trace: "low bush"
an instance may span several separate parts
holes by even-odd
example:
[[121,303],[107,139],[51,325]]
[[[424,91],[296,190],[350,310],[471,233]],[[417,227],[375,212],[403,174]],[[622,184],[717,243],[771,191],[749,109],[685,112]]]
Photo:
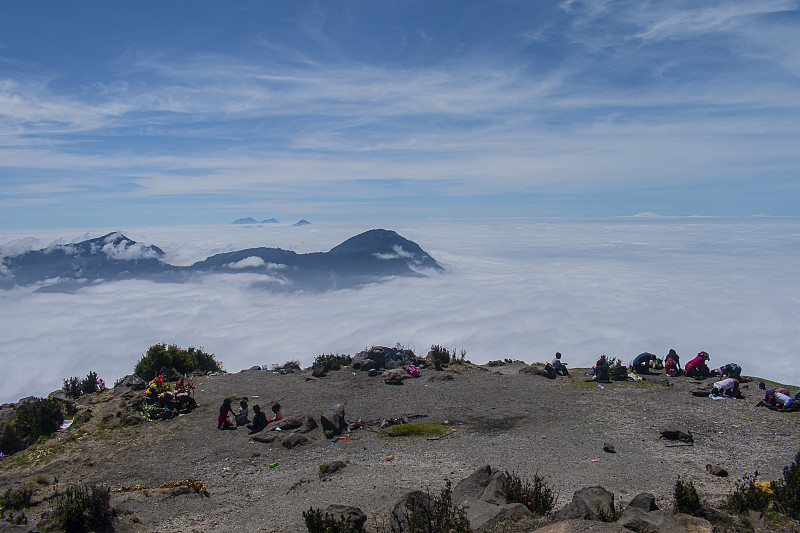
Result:
[[146,381],[150,381],[159,375],[162,368],[175,368],[178,372],[185,374],[197,370],[205,373],[223,370],[220,363],[215,358],[213,354],[208,354],[199,349],[192,347],[185,349],[181,348],[176,345],[167,345],[163,343],[151,346],[137,363],[134,369],[134,373]]
[[434,365],[435,370],[441,370],[450,363],[452,355],[448,349],[437,344],[438,345],[432,345],[429,353],[429,357]]
[[700,499],[695,487],[691,481],[684,483],[679,477],[676,482],[674,490],[675,510],[676,513],[683,513],[701,517],[705,514],[704,507]]
[[312,507],[307,512],[303,512],[303,515],[307,529],[309,533],[361,533],[363,529],[354,525],[350,518],[340,515],[339,517],[333,516],[328,513]]
[[[439,495],[418,499],[412,498],[408,506],[409,511],[403,516],[394,516],[395,521],[402,526],[402,531],[425,533],[470,533],[470,523],[463,509],[452,504],[452,489],[449,479]],[[392,526],[392,533],[400,533]]]
[[505,477],[502,483],[502,488],[509,503],[521,503],[536,516],[544,516],[555,508],[556,496],[554,492],[547,484],[544,478],[535,473],[532,482],[522,478],[514,472],[505,471]]
[[342,355],[327,354],[318,355],[314,360],[312,367],[323,366],[326,372],[331,371],[338,371],[344,366],[349,366],[352,361],[352,357],[346,354]]
[[785,467],[783,478],[771,484],[777,509],[782,513],[790,516],[795,519],[800,519],[800,452],[798,452],[792,465]]
[[0,507],[4,510],[19,510],[29,506],[31,502],[33,491],[30,487],[24,486],[13,490],[6,489],[0,498]]
[[84,394],[91,394],[97,392],[101,392],[106,389],[105,381],[100,379],[95,371],[90,371],[86,378],[81,379],[77,377],[72,377],[63,380],[63,386],[62,388],[68,397],[77,398]]
[[55,506],[51,515],[57,526],[66,532],[107,531],[112,531],[112,511],[110,507],[110,489],[99,485],[83,486],[78,485],[69,487],[62,493],[55,495]]
[[755,472],[751,475],[745,475],[742,479],[738,481],[735,489],[728,497],[726,501],[726,508],[731,512],[737,514],[743,514],[750,510],[761,511],[765,511],[769,505],[771,498],[769,494],[756,483],[758,472]]

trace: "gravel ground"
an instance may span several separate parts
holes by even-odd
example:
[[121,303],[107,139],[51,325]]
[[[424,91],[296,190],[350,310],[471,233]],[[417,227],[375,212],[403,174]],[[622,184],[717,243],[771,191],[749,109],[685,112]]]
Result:
[[[537,472],[559,493],[558,508],[569,502],[574,491],[589,485],[603,485],[625,504],[641,491],[654,493],[660,506],[671,508],[673,487],[678,476],[694,483],[703,499],[714,502],[726,496],[740,477],[758,471],[765,480],[778,478],[797,453],[800,416],[754,407],[760,397],[755,382],[743,389],[747,399],[715,401],[690,395],[699,382],[685,378],[652,377],[646,381],[615,383],[600,388],[580,374],[551,380],[518,371],[524,364],[516,363],[496,368],[454,365],[443,373],[425,369],[421,377],[393,387],[363,372],[339,371],[315,381],[306,379],[307,373],[282,375],[261,370],[199,378],[195,381],[198,410],[175,419],[127,428],[98,429],[102,415],[118,411],[121,399],[109,390],[93,398],[92,420],[80,427],[89,433],[71,442],[50,441],[33,452],[42,458],[21,467],[19,458],[5,458],[0,464],[0,490],[24,481],[36,485],[35,501],[53,494],[50,480],[57,476],[60,488],[75,482],[100,482],[116,488],[138,484],[151,489],[112,494],[112,505],[123,510],[115,524],[117,531],[167,532],[180,531],[305,531],[302,511],[340,503],[359,507],[369,516],[369,530],[385,521],[393,505],[406,491],[423,488],[438,492],[448,479],[455,483],[486,463],[530,479]],[[317,419],[337,403],[344,403],[347,420],[373,423],[369,429],[352,430],[347,439],[327,440],[319,428],[308,435],[313,442],[293,449],[252,441],[245,430],[217,431],[216,420],[219,405],[225,396],[247,397],[267,410],[274,401],[282,403],[284,416],[310,415]],[[404,416],[447,424],[451,433],[440,439],[379,437],[375,430],[380,419]],[[695,437],[694,446],[675,446],[659,437],[662,429],[675,424],[687,427]],[[185,478],[199,479],[206,484],[211,497],[153,486]],[[319,465],[336,460],[347,461],[347,467],[322,482],[318,475]],[[731,473],[726,479],[706,473],[707,463],[719,464]],[[28,513],[33,525],[49,503],[43,502]],[[605,441],[614,445],[616,453],[603,452]]]

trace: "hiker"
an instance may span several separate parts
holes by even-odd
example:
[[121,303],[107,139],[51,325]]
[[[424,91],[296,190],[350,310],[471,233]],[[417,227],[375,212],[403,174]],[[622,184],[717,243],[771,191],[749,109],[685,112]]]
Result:
[[775,388],[766,391],[764,399],[757,404],[758,407],[764,405],[773,409],[787,410],[793,407],[794,403],[794,399],[789,394],[788,388]]
[[261,410],[260,405],[254,405],[253,412],[254,410],[254,418],[252,423],[245,424],[245,427],[250,430],[249,434],[254,434],[259,432],[266,428],[269,423],[264,412]]
[[728,396],[736,398],[742,398],[743,396],[739,388],[739,381],[734,378],[728,378],[715,382],[712,387],[711,395],[716,396]]
[[237,426],[246,425],[249,421],[248,415],[249,415],[248,405],[247,401],[243,399],[240,403],[239,413],[235,416],[236,424]]
[[599,383],[610,383],[609,368],[608,360],[603,354],[597,361],[594,370],[594,379]]
[[683,372],[680,366],[679,356],[674,349],[670,349],[664,361],[664,365],[666,376],[673,377],[680,376]]
[[686,364],[685,367],[684,372],[686,376],[696,378],[706,378],[711,376],[711,372],[706,363],[710,358],[709,354],[702,350],[698,355]]
[[733,363],[729,363],[717,369],[717,373],[722,377],[734,378],[738,381],[742,382],[741,375],[742,370],[739,364]]
[[279,403],[274,403],[271,409],[273,412],[275,416],[271,419],[268,420],[268,423],[272,423],[283,419],[283,416],[281,412],[281,407]]
[[560,352],[556,352],[554,358],[551,363],[551,365],[555,371],[556,375],[560,374],[564,376],[568,376],[570,375],[566,367],[566,364],[561,361],[562,354]]
[[656,355],[646,352],[640,354],[631,362],[631,367],[634,372],[638,374],[649,374],[649,366],[651,362],[656,362]]
[[230,414],[235,416],[231,406],[231,398],[225,398],[220,408],[218,418],[218,429],[236,429],[236,426],[231,423],[228,416]]

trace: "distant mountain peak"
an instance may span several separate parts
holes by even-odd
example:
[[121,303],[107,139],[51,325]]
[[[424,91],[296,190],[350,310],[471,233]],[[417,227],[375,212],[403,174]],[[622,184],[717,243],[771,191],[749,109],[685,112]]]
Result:
[[296,227],[298,226],[302,226],[311,224],[310,222],[304,219],[301,219],[301,220],[294,224],[292,225]]
[[280,222],[278,220],[274,218],[269,218],[271,219],[262,220],[261,223],[267,223],[271,224]]
[[259,222],[258,221],[251,217],[247,217],[245,218],[241,218],[234,221],[230,224],[256,224]]

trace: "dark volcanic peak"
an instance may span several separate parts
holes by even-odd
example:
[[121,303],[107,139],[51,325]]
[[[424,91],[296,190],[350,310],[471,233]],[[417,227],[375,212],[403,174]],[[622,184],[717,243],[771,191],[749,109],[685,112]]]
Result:
[[250,217],[245,217],[247,218],[241,218],[234,221],[230,224],[257,224],[258,222],[254,218]]
[[379,229],[372,229],[353,237],[328,251],[331,255],[347,255],[368,254],[379,260],[402,260],[412,266],[420,268],[431,268],[442,270],[441,266],[415,242],[408,240],[391,230]]
[[270,223],[270,224],[279,222],[278,220],[274,218],[269,218],[271,219],[262,220],[261,223]]
[[304,219],[301,219],[301,220],[294,224],[292,225],[295,226],[302,226],[311,224],[310,222]]
[[329,251],[303,254],[277,248],[254,248],[214,255],[187,267],[172,266],[163,261],[165,253],[158,247],[140,244],[118,232],[76,243],[59,245],[3,258],[0,262],[0,288],[9,288],[15,285],[45,284],[39,291],[74,290],[91,283],[125,279],[144,279],[166,282],[182,282],[196,275],[230,273],[252,273],[264,275],[264,286],[294,290],[324,290],[359,286],[395,276],[422,277],[425,269],[442,270],[433,258],[415,243],[404,238],[393,231],[379,229],[365,232],[342,243]]

